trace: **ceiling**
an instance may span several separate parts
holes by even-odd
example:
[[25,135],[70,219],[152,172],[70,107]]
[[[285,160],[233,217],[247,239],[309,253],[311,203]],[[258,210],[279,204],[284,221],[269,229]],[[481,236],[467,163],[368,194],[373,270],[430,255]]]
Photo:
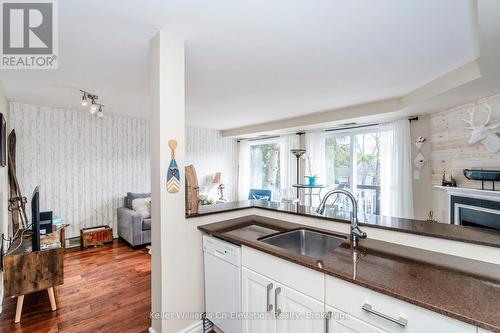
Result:
[[8,100],[75,109],[79,109],[79,88],[98,94],[108,113],[145,118],[149,118],[148,81],[149,41],[159,29],[169,30],[186,41],[186,119],[189,126],[228,129],[335,109],[405,95],[478,57],[473,0],[317,0],[313,1],[293,0],[214,1],[190,0],[150,0],[146,1],[118,0],[66,0],[59,2],[59,70],[1,70],[0,75]]

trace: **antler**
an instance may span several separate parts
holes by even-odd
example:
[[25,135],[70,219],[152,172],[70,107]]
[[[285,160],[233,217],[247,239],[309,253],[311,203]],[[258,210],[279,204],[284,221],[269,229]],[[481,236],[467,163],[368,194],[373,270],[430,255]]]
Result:
[[473,110],[467,110],[468,115],[469,113],[470,119],[471,120],[463,119],[462,120],[471,126],[468,128],[474,128],[474,121],[475,105],[474,105],[472,109]]
[[485,103],[484,105],[485,109],[484,110],[487,114],[487,119],[484,123],[483,126],[485,126],[490,122],[492,113],[492,109],[491,108],[488,104],[489,103]]

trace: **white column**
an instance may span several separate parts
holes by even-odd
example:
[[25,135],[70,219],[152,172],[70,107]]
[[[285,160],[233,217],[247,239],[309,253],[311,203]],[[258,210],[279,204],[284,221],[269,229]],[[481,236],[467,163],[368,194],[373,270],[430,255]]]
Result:
[[[151,41],[150,45],[151,57],[150,61],[151,93],[151,182],[152,212],[152,310],[153,314],[151,331],[156,333],[167,332],[175,332],[183,327],[194,322],[162,319],[155,319],[156,313],[164,313],[190,310],[184,307],[180,298],[184,288],[182,281],[191,278],[183,276],[183,268],[178,266],[181,259],[189,260],[189,258],[180,258],[183,254],[182,250],[185,242],[183,229],[186,225],[185,216],[184,172],[185,142],[185,74],[184,43],[167,32],[160,31]],[[166,189],[166,179],[170,158],[169,140],[177,140],[177,148],[175,157],[181,174],[181,190],[177,193],[168,193]],[[175,285],[180,280],[180,285]]]

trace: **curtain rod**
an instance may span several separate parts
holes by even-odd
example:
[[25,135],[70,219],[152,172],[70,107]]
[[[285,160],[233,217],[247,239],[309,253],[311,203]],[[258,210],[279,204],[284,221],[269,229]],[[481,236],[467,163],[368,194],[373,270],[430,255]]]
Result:
[[[237,142],[239,142],[243,140],[250,141],[256,141],[270,139],[279,138],[283,136],[284,135],[276,135],[272,136],[264,136],[251,138],[245,139],[237,139]],[[298,132],[294,133],[286,134],[287,135],[294,135],[292,134],[298,135],[300,136],[305,134],[305,132]]]
[[[342,130],[355,129],[360,128],[371,127],[380,125],[380,123],[371,123],[373,124],[368,124],[352,126],[346,127],[334,128],[323,130],[327,132]],[[237,139],[237,143],[243,140],[252,141],[264,140],[269,139],[279,138],[283,135],[275,135],[273,136],[265,136],[252,138],[244,139]],[[418,121],[418,116],[414,117],[408,118],[409,121]],[[304,131],[296,132],[295,135],[299,135],[300,136],[306,134],[305,130]]]
[[[337,131],[342,130],[354,129],[361,128],[377,126],[381,124],[382,123],[370,123],[372,124],[367,124],[352,126],[335,128],[327,129],[326,128],[325,132]],[[408,121],[418,121],[418,117],[410,117],[412,118],[408,118]]]

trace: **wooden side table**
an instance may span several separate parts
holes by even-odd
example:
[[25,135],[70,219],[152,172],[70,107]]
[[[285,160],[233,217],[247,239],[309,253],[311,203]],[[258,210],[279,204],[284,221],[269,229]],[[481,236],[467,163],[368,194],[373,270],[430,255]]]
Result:
[[[58,285],[62,285],[64,281],[63,273],[64,261],[64,249],[61,245],[65,243],[61,233],[65,226],[53,233],[58,233],[58,238],[54,235],[47,237],[47,241],[41,243],[49,247],[32,253],[31,249],[31,237],[20,237],[11,245],[11,251],[4,258],[4,293],[5,297],[17,296],[17,304],[15,318],[16,323],[20,322],[23,304],[25,295],[47,289],[52,311],[56,310],[57,306],[53,288]],[[57,239],[57,243],[49,243]]]

